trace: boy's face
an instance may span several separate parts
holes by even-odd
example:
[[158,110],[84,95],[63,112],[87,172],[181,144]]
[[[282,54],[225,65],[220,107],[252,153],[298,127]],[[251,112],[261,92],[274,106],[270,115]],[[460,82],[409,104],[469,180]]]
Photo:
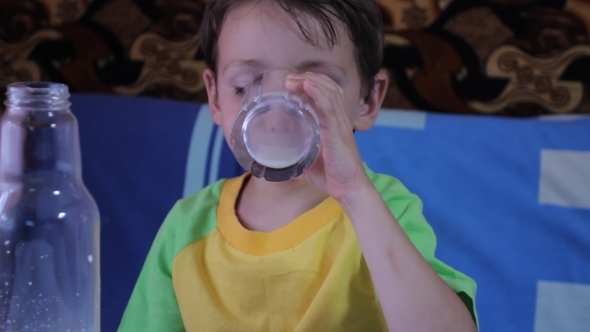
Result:
[[365,130],[373,124],[374,116],[367,123],[366,116],[368,107],[362,102],[361,89],[361,81],[356,62],[354,46],[348,35],[348,31],[341,25],[336,26],[340,42],[330,49],[320,25],[306,15],[300,15],[299,20],[314,39],[318,40],[317,47],[307,41],[295,21],[278,5],[271,1],[249,1],[231,11],[223,24],[217,46],[218,62],[217,75],[208,68],[204,75],[212,115],[215,123],[221,126],[228,141],[231,135],[232,124],[243,102],[240,89],[264,71],[275,68],[287,68],[324,74],[331,78],[345,91],[346,98],[344,111],[355,129]]

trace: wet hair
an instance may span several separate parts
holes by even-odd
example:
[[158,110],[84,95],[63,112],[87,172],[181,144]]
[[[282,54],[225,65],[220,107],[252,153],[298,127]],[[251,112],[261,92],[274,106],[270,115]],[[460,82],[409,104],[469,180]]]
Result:
[[[330,47],[340,43],[337,27],[339,20],[347,27],[349,37],[355,46],[355,57],[361,80],[363,92],[366,96],[370,95],[374,87],[374,78],[381,68],[383,59],[383,34],[381,13],[375,0],[257,0],[259,3],[263,1],[275,1],[296,22],[307,41],[317,46],[319,42],[317,36],[306,29],[299,19],[301,15],[309,15],[318,21]],[[201,47],[206,65],[217,73],[217,45],[222,26],[229,12],[238,5],[244,4],[247,0],[209,0],[204,15],[200,31],[201,37]]]

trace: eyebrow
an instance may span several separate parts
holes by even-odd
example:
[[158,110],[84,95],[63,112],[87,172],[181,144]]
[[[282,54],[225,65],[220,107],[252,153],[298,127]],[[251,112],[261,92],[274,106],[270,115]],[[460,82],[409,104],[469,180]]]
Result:
[[344,77],[347,77],[346,71],[341,67],[335,64],[330,62],[320,61],[305,61],[297,66],[296,69],[300,70],[301,71],[308,71],[319,68],[322,68],[330,70],[335,70],[341,75]]
[[235,67],[246,66],[256,68],[263,68],[265,67],[263,63],[262,62],[257,60],[252,59],[250,60],[240,60],[232,62],[226,66],[223,70],[223,72],[225,72],[230,68]]
[[[346,71],[341,67],[335,64],[330,62],[320,61],[304,61],[296,66],[295,69],[302,71],[312,71],[313,69],[324,68],[322,69],[334,70],[344,77],[348,77]],[[229,68],[236,67],[245,66],[254,68],[265,69],[265,65],[259,60],[249,59],[251,60],[241,60],[235,61],[229,64],[224,68],[223,72],[226,72]]]

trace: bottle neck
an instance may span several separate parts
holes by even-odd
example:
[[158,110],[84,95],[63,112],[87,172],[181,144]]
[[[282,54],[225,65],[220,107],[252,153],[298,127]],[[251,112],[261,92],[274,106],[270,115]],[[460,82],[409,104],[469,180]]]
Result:
[[16,83],[8,87],[6,104],[7,109],[0,124],[0,173],[2,180],[14,181],[24,177],[35,177],[39,174],[55,173],[68,177],[80,177],[80,163],[77,125],[75,119],[69,110],[69,94],[66,85],[51,83]]
[[70,105],[69,100],[69,92],[67,86],[59,83],[41,82],[21,82],[8,85],[6,94],[7,98],[5,104],[7,108],[16,111],[59,111],[68,110]]

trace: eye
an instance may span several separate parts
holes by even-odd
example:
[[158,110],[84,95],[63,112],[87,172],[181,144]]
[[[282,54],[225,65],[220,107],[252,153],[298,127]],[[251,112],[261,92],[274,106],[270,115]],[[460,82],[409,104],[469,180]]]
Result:
[[235,94],[239,96],[243,96],[245,92],[245,89],[242,87],[235,87],[234,91],[234,95]]

